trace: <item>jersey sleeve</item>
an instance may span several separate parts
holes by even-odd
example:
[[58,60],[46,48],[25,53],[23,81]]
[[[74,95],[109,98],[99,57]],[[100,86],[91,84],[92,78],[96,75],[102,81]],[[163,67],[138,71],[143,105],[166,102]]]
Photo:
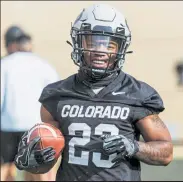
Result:
[[165,109],[164,106],[163,101],[160,95],[154,90],[153,89],[153,93],[152,93],[142,101],[142,106],[138,107],[134,107],[134,120],[135,122],[149,115],[155,114],[159,114],[161,112]]
[[59,101],[58,96],[57,92],[56,94],[56,89],[52,86],[55,84],[50,84],[44,88],[39,99],[39,101],[47,110],[52,116],[55,119],[53,120],[58,120],[56,119],[57,117],[57,106]]

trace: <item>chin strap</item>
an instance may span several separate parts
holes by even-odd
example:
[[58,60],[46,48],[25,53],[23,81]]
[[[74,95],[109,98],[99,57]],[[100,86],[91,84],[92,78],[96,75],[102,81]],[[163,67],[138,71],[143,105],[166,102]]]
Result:
[[67,40],[66,43],[70,45],[72,48],[73,46],[71,42]]

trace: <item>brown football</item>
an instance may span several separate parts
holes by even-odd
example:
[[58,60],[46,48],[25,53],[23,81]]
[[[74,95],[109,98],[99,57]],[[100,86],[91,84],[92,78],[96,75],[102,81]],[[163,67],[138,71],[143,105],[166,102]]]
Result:
[[55,156],[57,158],[59,157],[61,152],[63,149],[65,145],[65,140],[63,135],[59,129],[52,125],[47,123],[41,123],[34,125],[29,131],[28,137],[27,139],[27,143],[28,143],[32,140],[37,137],[40,137],[41,139],[38,145],[37,144],[37,149],[44,149],[48,147],[52,147],[54,148],[56,153]]

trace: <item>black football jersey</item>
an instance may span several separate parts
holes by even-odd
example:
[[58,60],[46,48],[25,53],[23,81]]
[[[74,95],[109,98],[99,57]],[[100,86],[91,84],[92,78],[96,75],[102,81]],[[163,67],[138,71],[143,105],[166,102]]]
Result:
[[116,79],[96,95],[89,87],[78,81],[77,74],[71,76],[64,80],[51,84],[44,88],[41,96],[39,100],[42,104],[50,113],[53,117],[59,123],[60,129],[65,138],[65,147],[62,156],[62,161],[57,173],[56,180],[59,181],[135,181],[140,180],[140,162],[136,159],[132,157],[131,159],[127,158],[117,163],[110,162],[116,157],[116,153],[106,156],[102,148],[102,141],[100,137],[103,134],[117,135],[121,134],[132,140],[134,139],[139,140],[140,133],[139,132],[135,125],[136,122],[146,116],[163,111],[164,108],[162,100],[158,93],[152,87],[145,83],[137,80],[131,76],[121,71]]

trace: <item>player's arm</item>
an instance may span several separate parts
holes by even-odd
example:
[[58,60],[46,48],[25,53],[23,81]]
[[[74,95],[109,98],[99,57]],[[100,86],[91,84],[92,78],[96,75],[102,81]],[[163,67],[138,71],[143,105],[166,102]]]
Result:
[[59,128],[59,123],[56,121],[54,119],[50,113],[48,111],[43,105],[41,105],[40,114],[42,122],[48,123],[53,125],[58,128]]
[[[55,126],[55,127],[59,129],[59,123],[56,121],[54,119],[50,113],[48,111],[43,105],[41,105],[40,114],[42,123],[43,122],[48,123]],[[54,167],[54,165],[57,161],[59,159],[55,159],[55,161],[53,164]]]
[[136,123],[136,125],[143,137],[145,142],[138,141],[139,149],[139,151],[133,156],[135,157],[141,161],[148,164],[153,165],[167,165],[172,161],[173,155],[173,147],[170,134],[166,126],[159,116],[155,114],[156,115],[151,115],[144,118],[140,120]]
[[111,161],[114,162],[118,162],[125,159],[127,157],[129,158],[134,157],[143,162],[147,164],[154,165],[167,165],[171,162],[173,155],[173,146],[171,142],[171,138],[168,130],[163,122],[159,117],[158,115],[149,115],[140,120],[136,123],[137,127],[140,131],[145,141],[146,142],[140,142],[134,139],[130,139],[123,135],[113,135],[115,136],[106,135],[102,136],[103,142],[103,148],[105,152],[109,155],[117,152],[117,156]]
[[[57,121],[54,120],[52,116],[48,111],[43,105],[41,105],[40,114],[42,123],[43,122],[48,123],[55,126],[55,127],[59,129],[59,125]],[[58,159],[56,158],[55,158],[51,165],[50,164],[49,169],[51,169],[56,163]]]

